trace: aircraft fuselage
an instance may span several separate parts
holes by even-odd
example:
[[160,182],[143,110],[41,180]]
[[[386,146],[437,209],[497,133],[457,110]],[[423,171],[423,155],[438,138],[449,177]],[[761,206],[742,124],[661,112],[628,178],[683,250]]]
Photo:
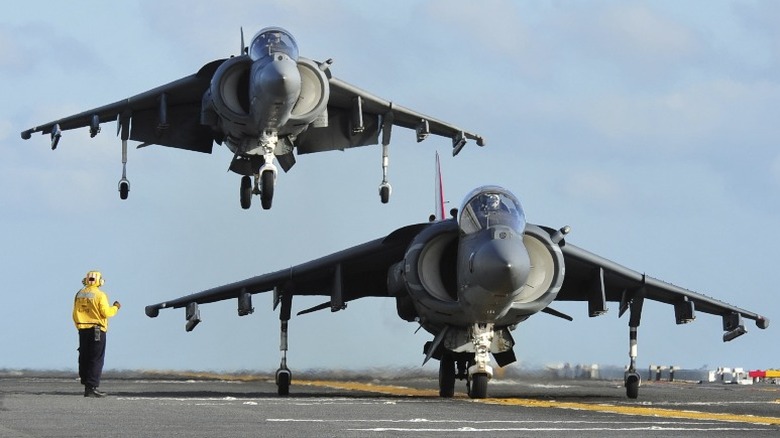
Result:
[[[499,187],[489,186],[477,189],[469,195],[460,210],[458,221],[453,219],[433,224],[417,236],[407,250],[404,261],[390,269],[389,279],[403,279],[405,287],[414,304],[415,315],[401,315],[406,319],[418,318],[429,332],[436,334],[445,326],[466,328],[476,324],[492,324],[498,327],[507,327],[518,323],[544,308],[553,301],[562,283],[563,276],[558,267],[562,265],[560,248],[550,240],[548,233],[536,226],[527,224],[521,205],[512,194]],[[391,280],[389,286],[392,290],[400,287],[396,280]],[[403,269],[403,275],[399,275],[398,269]]]

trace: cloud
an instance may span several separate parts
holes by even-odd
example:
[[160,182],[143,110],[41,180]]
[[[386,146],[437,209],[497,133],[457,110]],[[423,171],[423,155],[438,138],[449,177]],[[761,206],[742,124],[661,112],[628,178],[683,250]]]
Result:
[[90,71],[103,68],[96,51],[85,43],[55,28],[34,22],[21,25],[6,25],[0,24],[0,74],[19,75],[28,74],[42,68],[49,69],[49,73],[59,70],[68,73]]
[[6,140],[10,135],[13,129],[11,122],[7,120],[0,120],[0,142],[2,142]]
[[696,54],[700,47],[697,37],[691,28],[669,17],[653,10],[647,4],[627,3],[621,2],[606,8],[596,14],[593,21],[589,22],[590,28],[586,30],[596,37],[597,43],[591,47],[610,49],[611,55],[645,66],[652,66],[665,62],[682,60]]
[[770,164],[769,169],[770,173],[775,184],[780,188],[780,154],[778,154]]
[[34,59],[29,56],[25,56],[25,51],[14,35],[12,27],[0,25],[0,72],[18,72],[28,70],[34,63]]
[[603,170],[587,169],[580,169],[572,172],[565,177],[564,187],[564,191],[567,196],[577,199],[586,204],[600,205],[607,204],[616,204],[620,202],[624,195],[621,182],[616,178]]

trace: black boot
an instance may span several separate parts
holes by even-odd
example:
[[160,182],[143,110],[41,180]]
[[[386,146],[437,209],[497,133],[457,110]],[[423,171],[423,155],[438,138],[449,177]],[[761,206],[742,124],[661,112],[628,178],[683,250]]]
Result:
[[85,385],[85,388],[84,397],[90,397],[101,398],[107,395],[106,394],[106,393],[100,391],[95,387],[93,387],[89,385]]

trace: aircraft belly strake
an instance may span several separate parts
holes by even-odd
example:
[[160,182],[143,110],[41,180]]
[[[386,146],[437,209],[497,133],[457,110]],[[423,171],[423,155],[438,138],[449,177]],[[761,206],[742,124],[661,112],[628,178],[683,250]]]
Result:
[[101,124],[116,121],[122,144],[123,176],[119,184],[120,198],[127,199],[130,182],[126,179],[127,140],[141,141],[140,147],[154,144],[211,154],[213,143],[224,144],[235,155],[228,169],[241,175],[240,201],[243,208],[250,208],[252,194],[260,194],[263,208],[271,208],[275,183],[278,173],[276,162],[287,172],[295,163],[295,155],[379,144],[381,132],[383,178],[379,189],[381,202],[388,203],[391,190],[387,175],[390,132],[393,125],[415,130],[419,142],[431,134],[451,138],[455,156],[470,138],[484,145],[482,137],[453,125],[392,103],[333,77],[330,71],[331,61],[317,62],[299,56],[297,43],[290,33],[278,27],[270,27],[257,32],[248,48],[242,48],[242,54],[206,64],[197,73],[126,99],[25,130],[20,135],[28,140],[35,131],[50,135],[52,150],[58,146],[63,131],[88,126],[92,137],[99,133]]
[[490,357],[501,367],[515,361],[511,332],[519,323],[540,312],[569,320],[573,318],[549,307],[555,301],[578,301],[586,303],[589,317],[607,313],[607,302],[619,303],[619,316],[629,312],[630,363],[625,378],[627,396],[634,399],[638,396],[639,376],[636,366],[637,336],[644,299],[672,304],[676,323],[692,322],[696,311],[721,317],[723,321],[723,341],[729,341],[745,333],[743,319],[754,320],[759,328],[768,328],[769,320],[763,316],[639,273],[566,242],[569,227],[555,229],[526,223],[524,211],[514,195],[499,186],[484,186],[471,192],[453,218],[406,226],[378,239],[303,264],[145,307],[147,316],[156,317],[161,309],[186,307],[186,330],[191,330],[201,321],[198,305],[221,300],[237,299],[239,316],[251,313],[251,295],[273,290],[275,309],[279,304],[282,323],[282,363],[276,375],[280,395],[288,394],[291,374],[286,364],[286,328],[291,315],[292,298],[297,295],[316,295],[325,297],[322,304],[300,311],[299,315],[322,309],[341,310],[352,300],[370,296],[394,299],[399,318],[419,324],[434,337],[425,347],[425,362],[433,358],[440,361],[440,395],[452,398],[456,378],[466,379],[469,396],[476,398],[486,397],[488,382],[493,374]]

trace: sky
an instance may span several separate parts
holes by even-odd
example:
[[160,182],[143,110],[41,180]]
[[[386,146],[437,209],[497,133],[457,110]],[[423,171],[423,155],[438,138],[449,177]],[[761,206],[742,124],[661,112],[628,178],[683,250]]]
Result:
[[[279,321],[270,294],[254,295],[255,314],[238,318],[234,301],[201,306],[202,324],[187,334],[183,309],[162,311],[157,319],[145,317],[144,306],[308,261],[386,234],[405,225],[425,221],[433,209],[435,152],[441,154],[446,200],[455,208],[472,188],[491,183],[507,187],[522,200],[529,223],[573,228],[566,240],[633,269],[778,320],[777,262],[780,245],[780,149],[777,145],[780,104],[780,3],[769,1],[508,1],[498,0],[288,1],[171,1],[165,0],[42,2],[18,2],[0,16],[0,273],[7,281],[1,291],[0,368],[77,370],[77,334],[71,320],[72,300],[87,270],[101,270],[106,280],[103,290],[123,307],[110,322],[106,369],[188,370],[273,372],[279,364]],[[381,147],[299,156],[294,169],[278,178],[273,209],[239,207],[239,176],[227,171],[232,154],[220,145],[209,155],[156,146],[129,150],[130,199],[120,201],[121,152],[114,122],[91,140],[86,129],[65,132],[56,151],[50,150],[48,137],[37,134],[25,142],[18,134],[25,129],[137,94],[193,73],[208,62],[238,54],[242,26],[247,39],[266,26],[283,26],[297,38],[301,56],[321,61],[331,58],[334,76],[394,102],[481,134],[488,144],[482,148],[471,142],[454,158],[449,139],[433,137],[418,145],[411,130],[394,129],[389,174],[394,191],[389,205],[380,204]],[[351,302],[344,312],[315,312],[291,319],[288,362],[292,370],[420,367],[428,334],[397,317],[393,300],[374,298]],[[693,324],[675,325],[673,307],[646,301],[639,333],[638,366],[780,368],[776,326],[761,330],[746,320],[747,335],[723,344],[721,318],[701,313]],[[558,363],[628,365],[628,326],[614,302],[606,315],[589,319],[585,303],[558,303],[553,308],[575,317],[572,323],[542,313],[519,325],[514,334],[519,366],[541,366]],[[295,298],[293,312],[321,303],[321,298]]]

